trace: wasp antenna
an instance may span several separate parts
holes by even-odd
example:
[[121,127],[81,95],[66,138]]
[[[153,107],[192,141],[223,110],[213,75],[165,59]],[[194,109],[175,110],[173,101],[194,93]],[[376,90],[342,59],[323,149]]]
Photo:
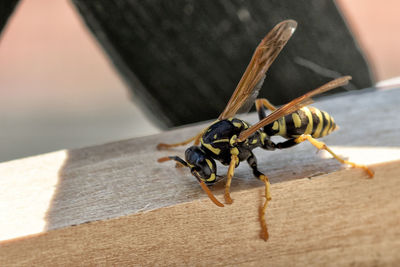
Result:
[[176,161],[177,165],[176,167],[189,167],[186,161],[177,156],[166,156],[168,157],[163,157],[158,159],[157,161],[160,163],[167,161],[172,160]]
[[157,162],[161,163],[164,162],[171,160],[173,160],[169,157],[161,157],[163,158],[159,158],[158,157]]
[[213,203],[220,207],[224,207],[224,205],[216,199],[216,198],[209,189],[208,187],[200,177],[198,173],[196,171],[192,171],[192,174],[195,176],[203,190],[208,196]]
[[207,194],[211,201],[215,204],[220,207],[224,207],[224,206],[221,202],[216,199],[216,198],[209,189],[207,185],[203,182],[205,181],[199,180],[200,185],[205,193]]

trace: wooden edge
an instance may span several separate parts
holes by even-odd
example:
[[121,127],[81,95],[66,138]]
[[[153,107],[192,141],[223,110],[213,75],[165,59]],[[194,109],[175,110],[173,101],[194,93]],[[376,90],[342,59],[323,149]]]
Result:
[[[400,125],[396,123],[400,112],[400,89],[385,91],[343,95],[316,103],[317,107],[329,112],[342,129],[323,139],[333,151],[346,158],[361,164],[372,164],[376,174],[375,179],[367,179],[364,171],[360,169],[340,170],[346,167],[323,153],[317,153],[313,145],[304,143],[291,149],[271,152],[255,149],[261,172],[267,174],[272,184],[272,201],[267,211],[270,240],[266,243],[259,238],[260,225],[257,210],[263,201],[263,183],[253,177],[251,170],[245,163],[236,168],[231,188],[234,204],[222,209],[211,203],[187,169],[174,168],[173,164],[158,164],[157,158],[184,153],[185,148],[163,151],[156,150],[156,143],[183,140],[198,133],[204,126],[187,127],[152,136],[127,140],[86,148],[60,151],[4,163],[0,163],[0,237],[0,262],[31,265],[35,263],[118,263],[135,262],[152,264],[183,263],[254,263],[260,265],[262,261],[281,263],[296,262],[327,264],[326,258],[336,264],[343,258],[351,265],[350,257],[357,263],[398,263],[398,258],[391,251],[399,249],[398,237],[399,183],[400,140],[398,136]],[[222,201],[224,177],[211,190]],[[218,174],[224,176],[227,167],[218,165]],[[252,123],[257,120],[255,113],[246,117]]]
[[366,179],[363,172],[356,169],[344,170],[314,178],[289,181],[272,185],[272,200],[267,212],[267,221],[271,238],[266,242],[260,239],[260,227],[257,209],[263,204],[263,188],[255,188],[233,193],[234,204],[220,209],[207,200],[201,200],[115,218],[65,228],[0,243],[0,262],[7,265],[97,265],[101,264],[176,265],[219,265],[246,264],[261,265],[267,263],[274,266],[303,265],[335,266],[340,265],[395,265],[400,263],[400,226],[400,202],[398,202],[400,161],[372,166],[376,172],[374,179]]

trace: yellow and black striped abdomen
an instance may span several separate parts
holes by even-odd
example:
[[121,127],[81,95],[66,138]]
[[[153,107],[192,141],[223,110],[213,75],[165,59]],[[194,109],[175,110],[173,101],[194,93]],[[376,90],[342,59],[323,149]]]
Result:
[[315,138],[317,138],[325,136],[332,132],[336,127],[336,125],[333,118],[326,112],[313,107],[303,107],[295,112],[279,119],[268,125],[264,129],[266,133],[270,136],[277,135],[287,138],[295,138],[303,134],[308,134]]

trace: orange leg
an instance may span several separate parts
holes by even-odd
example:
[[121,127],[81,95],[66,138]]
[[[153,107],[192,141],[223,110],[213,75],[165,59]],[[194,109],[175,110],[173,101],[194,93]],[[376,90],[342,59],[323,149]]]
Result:
[[271,199],[270,190],[270,184],[267,176],[263,175],[262,175],[258,178],[263,181],[264,181],[265,185],[265,201],[263,206],[260,210],[260,220],[262,232],[261,234],[263,239],[266,241],[267,241],[269,237],[268,230],[265,217],[266,212],[268,204],[268,203]]
[[265,200],[264,204],[260,209],[260,215],[261,233],[261,237],[266,241],[267,241],[269,236],[268,234],[268,230],[266,221],[265,217],[267,208],[268,207],[268,203],[271,199],[270,189],[270,185],[268,177],[259,171],[257,167],[257,162],[256,158],[253,153],[247,160],[248,163],[253,170],[253,175],[265,183]]
[[181,146],[191,143],[193,141],[194,141],[194,145],[198,145],[200,143],[200,139],[203,134],[203,131],[201,132],[195,136],[184,141],[179,143],[169,144],[164,143],[160,143],[157,145],[157,149],[161,150],[162,149],[166,149],[174,147]]
[[308,135],[302,135],[300,136],[294,140],[295,143],[299,143],[303,142],[307,140],[313,145],[320,150],[322,149],[325,150],[331,154],[334,158],[343,164],[347,164],[353,167],[357,168],[361,168],[365,170],[371,179],[374,175],[374,172],[366,166],[361,164],[357,164],[343,159],[337,155],[330,149],[326,146],[326,144],[313,138],[312,136]]
[[256,107],[257,112],[258,111],[263,107],[264,107],[270,110],[271,111],[273,111],[277,109],[274,105],[271,104],[268,100],[264,98],[259,98],[261,99],[256,99],[255,103]]
[[225,191],[224,195],[225,201],[227,204],[232,204],[233,202],[232,198],[230,196],[230,187],[233,175],[234,175],[234,170],[237,165],[239,160],[237,156],[238,155],[231,155],[231,160],[228,171],[227,175],[227,179],[225,187]]

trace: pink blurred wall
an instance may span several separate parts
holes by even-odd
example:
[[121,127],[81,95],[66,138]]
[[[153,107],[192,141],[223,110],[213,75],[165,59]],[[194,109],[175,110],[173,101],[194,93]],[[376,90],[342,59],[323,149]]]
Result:
[[[159,131],[130,100],[129,91],[95,40],[84,26],[79,16],[70,2],[66,0],[21,0],[1,36],[0,46],[0,161],[65,148],[84,146],[141,135],[155,133]],[[400,1],[392,0],[381,1],[365,0],[336,0],[370,62],[378,81],[400,75],[400,38],[398,34],[400,19],[397,13],[400,9]]]
[[398,34],[400,26],[400,19],[399,15],[400,7],[400,1],[396,0],[387,0],[383,1],[369,0],[335,0],[342,11],[360,45],[364,50],[371,65],[378,81],[395,77],[400,75],[400,55],[399,51],[400,45],[400,35]]
[[21,0],[2,33],[0,41],[0,162],[8,160],[62,149],[86,146],[156,133],[160,131],[130,100],[135,98],[130,93],[97,43],[81,22],[79,16],[69,1],[65,0]]
[[95,109],[105,105],[117,105],[120,99],[127,97],[127,90],[97,43],[81,22],[79,16],[68,0],[21,0],[2,34],[0,44],[0,106],[13,108],[18,112],[41,108],[45,105],[50,109],[69,109],[72,113],[74,108],[85,109]]
[[[64,0],[51,1],[47,0],[22,0],[2,34],[0,45],[0,106],[13,108],[18,112],[39,108],[46,104],[50,108],[59,109],[75,107],[82,109],[96,109],[101,106],[115,105],[128,94],[127,89],[104,54],[99,46],[80,20],[79,15],[68,1]],[[400,53],[396,52],[400,45],[400,38],[397,33],[400,23],[398,12],[400,8],[400,2],[395,0],[378,1],[368,0],[354,0],[350,1],[338,0],[339,6],[343,11],[359,43],[366,53],[378,80],[389,78],[400,75]]]

